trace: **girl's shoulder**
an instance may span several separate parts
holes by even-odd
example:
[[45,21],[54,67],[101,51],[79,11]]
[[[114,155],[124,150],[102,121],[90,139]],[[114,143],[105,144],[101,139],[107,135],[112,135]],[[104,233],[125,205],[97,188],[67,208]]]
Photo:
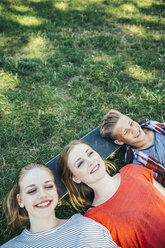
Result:
[[137,164],[129,164],[127,165],[126,165],[120,169],[120,172],[122,176],[130,176],[136,178],[134,177],[139,178],[145,178],[145,180],[150,181],[152,184],[153,182],[153,171],[150,169],[145,167],[145,166]]
[[[25,230],[23,230],[20,235],[17,236],[11,239],[7,242],[5,243],[1,246],[0,247],[1,248],[11,248],[9,247],[16,248],[20,248],[18,247],[22,248],[20,247],[24,248],[23,243],[23,238],[22,238],[24,234]],[[18,242],[19,244],[22,246],[18,246]],[[22,243],[20,242],[22,239]]]

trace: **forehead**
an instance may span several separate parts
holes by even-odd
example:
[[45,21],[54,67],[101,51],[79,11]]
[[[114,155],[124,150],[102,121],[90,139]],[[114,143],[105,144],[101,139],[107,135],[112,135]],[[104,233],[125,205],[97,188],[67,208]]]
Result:
[[124,129],[125,127],[131,119],[127,116],[126,115],[122,115],[120,119],[119,117],[118,123],[117,121],[115,128],[115,132],[117,132]]
[[85,144],[79,144],[75,146],[70,152],[68,158],[68,163],[72,163],[73,161],[73,164],[75,160],[82,155],[89,149],[91,148],[87,145]]
[[32,184],[36,184],[34,185],[38,184],[43,183],[49,180],[54,180],[52,173],[47,169],[45,168],[34,168],[30,170],[26,172],[26,173],[22,178],[19,185],[24,186]]

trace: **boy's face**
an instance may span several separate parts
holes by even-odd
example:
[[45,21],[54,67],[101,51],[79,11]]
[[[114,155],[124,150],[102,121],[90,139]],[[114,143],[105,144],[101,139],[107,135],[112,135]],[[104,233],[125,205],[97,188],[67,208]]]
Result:
[[117,144],[119,144],[121,145],[125,143],[126,144],[136,147],[137,144],[137,147],[139,143],[144,140],[145,134],[143,130],[138,123],[134,121],[127,116],[126,115],[122,115],[122,116],[118,121],[114,129],[114,133],[117,138],[117,140],[113,141]]

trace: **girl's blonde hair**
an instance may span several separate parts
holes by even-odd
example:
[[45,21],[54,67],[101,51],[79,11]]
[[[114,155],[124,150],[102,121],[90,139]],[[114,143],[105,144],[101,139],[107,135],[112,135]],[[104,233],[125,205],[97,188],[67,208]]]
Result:
[[45,169],[49,171],[53,177],[55,183],[55,178],[53,173],[50,168],[45,165],[32,163],[33,164],[29,164],[21,169],[18,173],[16,182],[13,187],[6,196],[3,203],[3,207],[7,221],[7,226],[13,228],[11,229],[16,230],[17,227],[22,228],[29,228],[30,225],[29,220],[28,214],[25,208],[20,208],[20,207],[17,200],[17,194],[21,193],[20,192],[20,183],[22,179],[26,174],[29,171],[34,168],[40,168]]
[[[76,183],[72,180],[73,174],[70,170],[68,166],[68,158],[70,153],[74,147],[80,144],[84,144],[89,145],[84,142],[80,140],[74,140],[64,147],[59,157],[58,162],[58,173],[61,180],[65,186],[68,192],[70,200],[74,208],[78,210],[79,208],[86,207],[90,206],[92,202],[94,197],[94,193],[92,189],[88,186],[82,182],[78,184],[79,183]],[[104,159],[106,170],[112,175],[116,172],[116,168],[108,161]],[[110,173],[109,171],[110,168]]]
[[100,132],[102,136],[108,137],[114,140],[118,138],[117,137],[115,133],[114,134],[114,129],[118,121],[122,116],[123,114],[116,110],[110,110],[103,118],[100,124]]

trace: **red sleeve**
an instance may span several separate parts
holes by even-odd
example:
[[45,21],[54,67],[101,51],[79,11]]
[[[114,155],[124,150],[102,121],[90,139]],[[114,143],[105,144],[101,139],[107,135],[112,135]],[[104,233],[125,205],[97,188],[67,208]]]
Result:
[[153,170],[150,169],[143,166],[141,166],[143,171],[143,174],[147,180],[153,184]]
[[135,176],[136,174],[141,177],[145,177],[145,179],[153,184],[153,172],[152,170],[145,167],[141,165],[133,164],[129,164],[125,166],[119,171],[125,172],[123,173],[126,174],[128,173],[131,174]]

